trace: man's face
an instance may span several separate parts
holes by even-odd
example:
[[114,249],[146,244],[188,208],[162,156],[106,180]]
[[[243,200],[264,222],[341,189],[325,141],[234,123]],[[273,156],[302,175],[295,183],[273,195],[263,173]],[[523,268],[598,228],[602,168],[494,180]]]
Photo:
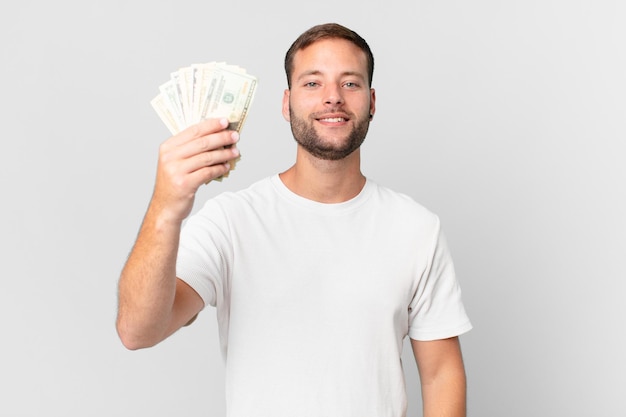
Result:
[[344,158],[360,147],[368,131],[370,116],[375,112],[375,91],[368,86],[367,61],[364,52],[347,40],[339,39],[325,39],[316,42],[304,49],[298,51],[294,58],[291,89],[285,91],[283,102],[283,116],[290,122],[294,137],[298,144],[313,156],[327,160],[338,160]]

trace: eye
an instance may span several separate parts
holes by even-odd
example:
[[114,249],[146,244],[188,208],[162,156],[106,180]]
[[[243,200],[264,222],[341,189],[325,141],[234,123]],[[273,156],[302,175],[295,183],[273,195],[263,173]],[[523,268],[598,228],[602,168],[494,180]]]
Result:
[[318,86],[318,83],[314,81],[310,81],[306,83],[303,85],[306,87],[308,87],[312,88]]
[[346,82],[344,83],[344,87],[351,89],[354,89],[359,87],[359,84],[355,83],[357,82],[353,82],[349,81],[351,82]]

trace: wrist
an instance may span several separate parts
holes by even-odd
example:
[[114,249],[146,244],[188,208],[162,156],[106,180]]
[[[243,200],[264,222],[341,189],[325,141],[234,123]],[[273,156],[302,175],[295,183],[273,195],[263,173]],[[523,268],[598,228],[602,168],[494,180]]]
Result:
[[145,223],[156,232],[160,234],[165,233],[165,234],[172,233],[179,233],[183,222],[186,217],[186,215],[177,210],[173,210],[169,208],[156,204],[152,203],[149,208],[146,214]]

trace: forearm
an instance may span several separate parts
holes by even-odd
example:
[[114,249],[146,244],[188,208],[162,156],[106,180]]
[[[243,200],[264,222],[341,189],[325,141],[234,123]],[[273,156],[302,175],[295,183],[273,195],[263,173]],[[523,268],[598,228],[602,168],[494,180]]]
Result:
[[466,379],[463,367],[458,367],[442,370],[436,377],[429,381],[422,382],[422,392],[424,417],[466,417]]
[[159,149],[159,159],[153,196],[135,244],[120,277],[117,329],[124,345],[131,349],[151,346],[161,341],[190,320],[203,307],[202,299],[189,287],[176,281],[176,260],[182,222],[190,214],[198,187],[228,172],[230,165],[226,162],[240,155],[235,145],[239,137],[237,132],[227,131],[228,119],[206,119],[186,129],[162,143]]
[[175,268],[181,225],[181,221],[168,219],[162,210],[151,205],[145,217],[135,244],[122,272],[119,283],[119,302],[117,324],[118,332],[125,346],[131,349],[151,346],[161,341],[168,335],[169,325],[176,293],[176,273]]

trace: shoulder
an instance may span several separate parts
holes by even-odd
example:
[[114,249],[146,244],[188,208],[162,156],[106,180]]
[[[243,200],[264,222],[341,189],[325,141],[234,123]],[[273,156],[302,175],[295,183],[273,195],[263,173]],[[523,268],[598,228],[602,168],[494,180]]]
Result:
[[373,198],[380,211],[388,214],[404,221],[416,222],[423,225],[429,225],[439,228],[439,217],[433,212],[408,195],[391,189],[369,180],[371,185]]
[[236,191],[225,191],[205,201],[201,207],[190,219],[196,218],[218,222],[225,221],[234,216],[243,215],[251,210],[258,210],[268,206],[275,197],[271,177],[267,177],[253,183],[246,188]]
[[265,199],[271,198],[272,192],[272,182],[271,177],[267,177],[253,183],[246,188],[236,191],[225,191],[210,199],[205,202],[204,206],[220,205],[221,206],[234,206],[244,204],[248,204]]

